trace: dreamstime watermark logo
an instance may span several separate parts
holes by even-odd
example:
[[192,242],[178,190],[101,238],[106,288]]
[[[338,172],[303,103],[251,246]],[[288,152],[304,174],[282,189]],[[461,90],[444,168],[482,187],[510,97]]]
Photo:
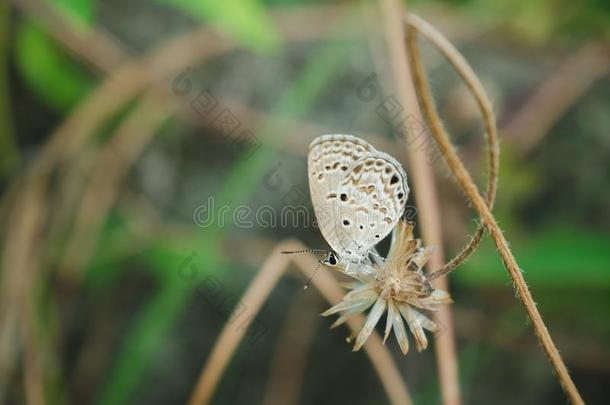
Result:
[[214,197],[209,197],[207,203],[196,207],[193,214],[193,219],[195,224],[200,227],[205,228],[213,226],[222,228],[226,226],[228,221],[232,225],[239,228],[277,228],[278,226],[284,228],[291,227],[298,228],[302,227],[306,228],[312,225],[315,219],[310,213],[307,207],[300,205],[286,205],[279,210],[270,205],[262,205],[254,209],[247,205],[238,205],[234,207],[225,204],[216,207]]
[[[217,206],[214,197],[209,197],[206,204],[199,205],[193,212],[193,222],[201,228],[214,227],[224,228],[229,224],[238,228],[268,228],[272,229],[281,228],[319,228],[321,223],[325,225],[330,221],[335,221],[337,225],[347,226],[342,218],[346,216],[352,217],[353,211],[348,207],[339,207],[338,212],[327,210],[321,210],[316,217],[305,205],[295,205],[291,204],[285,205],[279,209],[270,205],[262,205],[254,209],[247,205],[238,205],[233,207],[226,204]],[[368,214],[362,214],[357,217],[357,222],[366,224],[373,223],[380,215],[372,212]],[[406,205],[403,217],[408,220],[413,220],[417,214],[416,206]]]
[[192,282],[200,280],[195,290],[197,294],[203,297],[215,313],[228,319],[227,324],[234,324],[238,332],[245,330],[246,341],[252,346],[258,342],[269,330],[262,322],[256,320],[256,314],[250,312],[245,304],[239,300],[237,296],[231,293],[220,279],[212,274],[206,274],[201,272],[194,262],[197,255],[194,251],[190,256],[186,257],[179,265],[177,269],[178,278],[186,282]]

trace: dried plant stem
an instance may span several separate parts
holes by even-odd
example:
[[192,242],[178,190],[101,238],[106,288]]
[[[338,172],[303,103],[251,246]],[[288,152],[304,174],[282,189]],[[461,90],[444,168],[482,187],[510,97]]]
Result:
[[[191,405],[208,403],[211,399],[219,380],[236,348],[244,336],[253,317],[249,317],[246,322],[238,327],[232,323],[226,325],[213,348],[189,401]],[[249,286],[240,301],[251,313],[257,313],[287,267],[289,262],[289,257],[280,253],[282,249],[278,246],[264,263],[258,275]]]
[[[436,248],[427,265],[428,270],[442,267],[444,260],[442,230],[440,219],[441,215],[435,183],[433,168],[425,154],[422,148],[408,147],[407,151],[410,172],[414,187],[417,191],[415,198],[418,207],[425,207],[418,214],[422,238],[425,244]],[[398,97],[399,102],[421,121],[421,114],[418,110],[415,90],[408,75],[403,74],[408,68],[407,57],[404,46],[404,28],[402,17],[404,10],[399,0],[381,0],[380,6],[384,23],[385,33],[390,52],[390,65],[394,96]],[[444,327],[443,333],[436,336],[434,348],[436,355],[437,369],[443,404],[448,405],[459,405],[461,400],[454,330],[450,306],[442,306],[435,317]],[[435,281],[435,287],[447,291],[449,290],[447,278]]]
[[[303,250],[307,248],[298,241],[290,240],[278,243],[263,265],[260,271],[239,301],[255,316],[274,287],[289,265],[293,261],[306,276],[317,263],[316,258],[309,254],[296,255],[292,258],[280,252],[287,250]],[[254,316],[250,316],[248,321],[239,325],[227,324],[218,339],[200,375],[189,401],[191,405],[208,403],[211,399],[215,389],[229,361],[246,332],[247,328]],[[381,338],[373,333],[364,347],[390,399],[393,404],[412,404],[411,400],[405,384],[387,348],[382,345]],[[340,302],[343,292],[333,277],[327,272],[320,272],[311,282],[330,303]],[[355,333],[359,328],[363,317],[356,317],[348,320],[348,325]]]
[[[538,310],[514,256],[511,251],[505,238],[489,208],[455,150],[451,143],[434,104],[416,42],[416,33],[420,34],[427,39],[445,55],[458,70],[471,70],[465,60],[459,53],[440,33],[427,23],[414,15],[407,15],[406,22],[408,27],[407,44],[411,71],[424,116],[439,147],[445,159],[457,180],[481,217],[490,233],[504,264],[513,280],[518,295],[524,305],[536,333],[567,395],[574,404],[584,404],[582,399],[567,370]],[[483,92],[480,96],[485,97]]]
[[124,120],[110,140],[95,159],[94,167],[91,172],[90,178],[82,193],[82,199],[76,210],[74,227],[68,241],[65,253],[59,267],[60,277],[73,283],[78,282],[81,275],[81,270],[92,252],[97,240],[97,235],[117,197],[123,180],[129,169],[153,136],[158,128],[167,118],[172,110],[163,100],[168,100],[154,91],[149,91],[143,97],[132,113]]
[[311,347],[321,319],[314,309],[318,306],[319,297],[312,294],[298,294],[288,308],[282,328],[279,334],[278,340],[271,364],[271,368],[262,404],[267,405],[287,405],[299,403],[299,394],[302,388],[304,374]]
[[[8,382],[14,370],[14,362],[21,352],[22,348],[21,344],[24,339],[23,332],[31,330],[25,328],[34,324],[32,320],[24,319],[24,316],[29,316],[31,311],[27,311],[31,292],[35,283],[35,271],[40,258],[40,239],[39,235],[45,224],[46,207],[43,200],[44,190],[43,184],[36,178],[32,178],[19,186],[23,187],[16,199],[13,214],[8,222],[7,229],[7,237],[3,247],[2,256],[2,283],[0,283],[0,401],[4,393],[3,388],[9,386]],[[39,371],[27,369],[39,365],[36,361],[28,360],[23,369],[27,376],[39,375]],[[43,388],[33,388],[41,379],[35,378],[28,380],[26,390],[36,392]]]
[[[497,182],[499,171],[499,147],[496,122],[495,116],[492,105],[487,96],[482,84],[467,63],[461,58],[454,58],[449,60],[456,70],[473,96],[482,116],[485,132],[485,137],[487,144],[489,169],[485,201],[491,212],[494,203],[497,190]],[[431,273],[427,277],[430,281],[443,276],[455,269],[469,257],[474,251],[480,242],[485,231],[485,225],[481,223],[468,243],[458,254],[443,267]]]
[[65,49],[82,58],[84,62],[92,68],[100,72],[109,71],[126,61],[128,52],[111,34],[99,28],[93,28],[80,25],[59,10],[59,8],[45,1],[37,0],[13,0],[12,3],[30,17],[55,39],[61,42]]
[[[40,353],[37,347],[36,339],[35,326],[33,323],[34,316],[30,315],[21,315],[21,332],[24,343],[23,363],[24,385],[25,396],[27,404],[32,405],[44,405],[45,403],[43,372]],[[27,301],[21,311],[32,311],[33,302]]]
[[[492,105],[487,96],[482,84],[467,63],[461,58],[454,58],[449,61],[454,67],[475,99],[477,105],[481,113],[485,130],[485,137],[487,144],[489,169],[487,187],[485,195],[485,201],[490,210],[493,208],[497,190],[497,181],[499,173],[499,147],[496,122],[495,116]],[[427,279],[432,280],[444,276],[456,268],[468,258],[474,251],[480,242],[484,233],[486,228],[484,223],[480,223],[468,244],[451,260],[444,266],[428,275]]]

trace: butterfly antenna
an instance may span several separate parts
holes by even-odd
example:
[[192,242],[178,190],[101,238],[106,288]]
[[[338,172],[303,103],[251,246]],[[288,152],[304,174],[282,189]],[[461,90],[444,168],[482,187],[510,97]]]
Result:
[[322,264],[322,262],[319,262],[318,264],[311,274],[308,278],[304,286],[304,290],[308,288],[313,278],[317,273]]
[[304,249],[306,250],[288,251],[281,251],[282,254],[298,254],[302,253],[321,252],[328,252],[328,250],[324,249]]

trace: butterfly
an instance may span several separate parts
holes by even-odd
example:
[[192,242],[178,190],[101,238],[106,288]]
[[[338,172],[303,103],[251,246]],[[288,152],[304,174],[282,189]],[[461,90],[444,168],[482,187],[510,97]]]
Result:
[[381,260],[374,247],[393,230],[404,212],[409,192],[406,173],[399,162],[391,156],[378,150],[360,138],[351,135],[333,134],[319,136],[310,143],[308,158],[308,173],[310,192],[318,226],[323,236],[332,249],[321,263],[330,266],[340,266],[348,273],[351,268],[370,268],[371,256],[375,261]]

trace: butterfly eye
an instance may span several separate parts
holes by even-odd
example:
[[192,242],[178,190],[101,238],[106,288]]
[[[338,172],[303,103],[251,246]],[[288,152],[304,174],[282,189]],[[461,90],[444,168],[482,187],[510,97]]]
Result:
[[334,254],[332,253],[331,253],[328,260],[329,264],[333,265],[333,266],[337,264],[337,260]]

